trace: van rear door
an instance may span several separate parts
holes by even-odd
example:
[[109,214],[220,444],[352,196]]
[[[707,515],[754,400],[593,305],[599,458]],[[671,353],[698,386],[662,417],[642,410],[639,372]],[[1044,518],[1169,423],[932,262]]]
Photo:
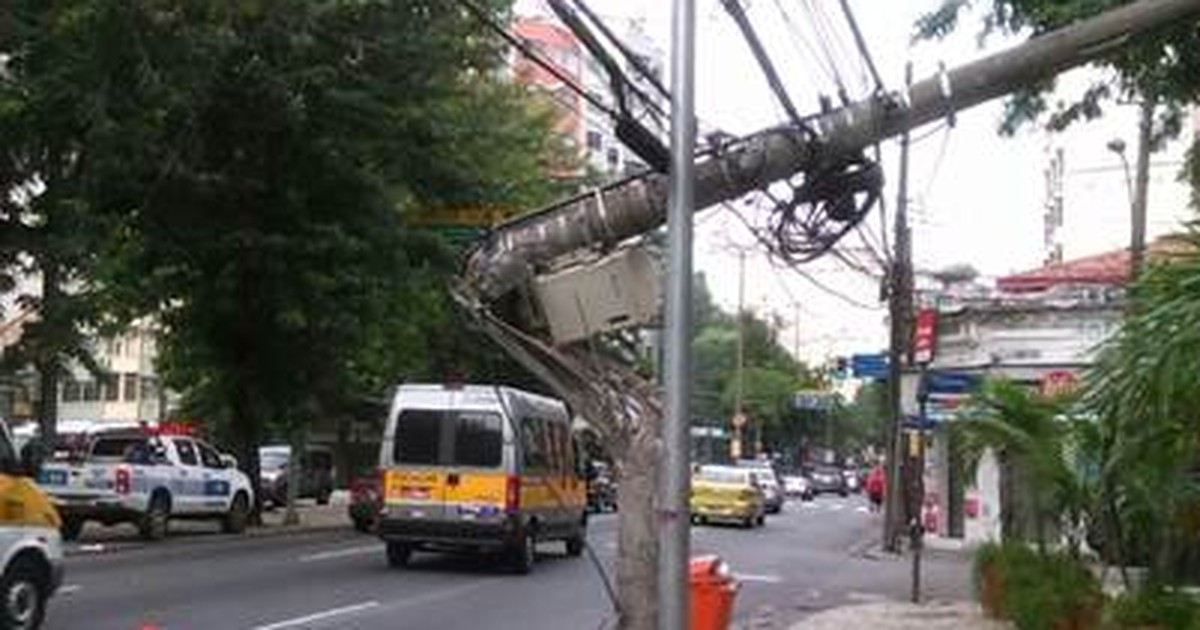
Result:
[[495,410],[409,408],[401,410],[397,418],[392,459],[396,467],[388,472],[385,494],[388,504],[401,508],[407,517],[430,520],[465,521],[490,520],[504,516],[506,480],[504,473],[504,418]]

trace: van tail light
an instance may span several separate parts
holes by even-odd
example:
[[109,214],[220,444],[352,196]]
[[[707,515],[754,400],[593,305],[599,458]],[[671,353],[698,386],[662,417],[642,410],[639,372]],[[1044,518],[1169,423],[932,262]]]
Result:
[[505,502],[505,511],[510,514],[518,512],[520,508],[521,480],[519,475],[509,475],[506,479]]
[[378,498],[381,500],[386,497],[387,469],[383,468],[377,468],[376,470],[378,487],[374,489],[377,493]]
[[115,476],[115,489],[118,494],[129,494],[131,491],[131,479],[130,470],[127,468],[121,467],[116,469]]

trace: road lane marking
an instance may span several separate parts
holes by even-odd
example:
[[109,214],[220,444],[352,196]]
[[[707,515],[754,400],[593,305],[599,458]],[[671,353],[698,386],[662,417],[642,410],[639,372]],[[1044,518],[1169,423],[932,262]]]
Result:
[[272,624],[256,626],[251,630],[280,630],[302,626],[334,617],[356,613],[375,608],[381,605],[378,601],[371,600],[357,604],[345,606],[277,622]]
[[733,576],[736,580],[744,582],[755,582],[775,584],[782,582],[782,578],[778,575],[764,574],[752,574],[734,573]]
[[854,510],[858,513],[871,513],[871,509],[866,506],[859,506]]
[[384,549],[378,544],[361,546],[315,553],[302,556],[299,557],[299,562],[306,563],[338,558],[375,553],[381,553]]
[[832,504],[827,508],[831,511],[841,511],[845,506],[841,504]]
[[67,584],[60,587],[55,594],[58,595],[67,595],[72,594],[78,592],[82,590],[82,586],[77,584]]

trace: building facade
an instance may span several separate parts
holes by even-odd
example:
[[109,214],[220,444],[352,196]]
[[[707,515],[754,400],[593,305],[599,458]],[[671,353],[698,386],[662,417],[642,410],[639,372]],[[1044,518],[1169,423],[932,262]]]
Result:
[[[993,287],[973,284],[930,291],[921,297],[925,306],[939,310],[935,358],[929,367],[927,416],[932,422],[925,476],[924,522],[934,534],[973,540],[998,539],[1000,532],[999,467],[993,457],[985,457],[973,484],[956,477],[951,461],[952,447],[944,423],[952,422],[974,387],[985,379],[1000,378],[1043,391],[1049,388],[1071,389],[1094,362],[1102,343],[1120,329],[1126,304],[1125,288],[1129,277],[1130,258],[1127,249],[1063,262],[1055,262],[1038,269],[997,279]],[[905,414],[916,416],[920,411],[917,400],[919,374],[910,371],[903,381]],[[1182,247],[1177,240],[1164,236],[1150,246],[1150,257],[1166,255]]]

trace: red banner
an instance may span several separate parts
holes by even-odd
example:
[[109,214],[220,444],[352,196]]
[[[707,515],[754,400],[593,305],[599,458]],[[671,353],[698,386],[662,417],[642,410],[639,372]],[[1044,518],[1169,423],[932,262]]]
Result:
[[914,332],[913,361],[917,364],[926,364],[931,363],[935,355],[937,322],[938,312],[934,309],[921,309],[917,314]]

